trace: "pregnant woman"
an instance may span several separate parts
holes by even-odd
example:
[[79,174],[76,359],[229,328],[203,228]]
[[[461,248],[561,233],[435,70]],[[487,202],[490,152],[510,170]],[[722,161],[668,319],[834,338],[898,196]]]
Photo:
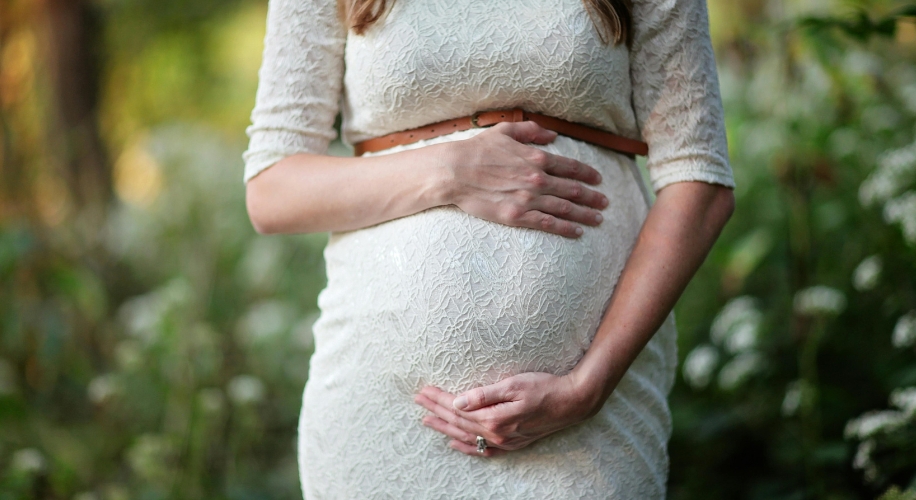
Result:
[[[314,326],[315,346],[299,424],[299,461],[303,492],[307,498],[658,499],[665,497],[671,420],[666,400],[676,369],[676,331],[670,311],[731,214],[734,204],[719,90],[704,0],[350,0],[339,10],[334,0],[270,0],[263,62],[244,174],[250,219],[260,233],[331,232],[325,254],[328,282],[319,297],[320,317]],[[647,170],[657,199],[651,204],[630,149],[604,146],[555,124],[571,123],[620,136],[624,145],[648,143]],[[350,158],[326,155],[338,111],[342,114],[342,139],[364,154]],[[483,127],[497,115],[522,120]]]

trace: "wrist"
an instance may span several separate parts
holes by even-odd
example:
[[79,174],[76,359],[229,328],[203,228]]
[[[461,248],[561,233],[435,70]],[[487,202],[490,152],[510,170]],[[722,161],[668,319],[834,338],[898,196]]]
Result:
[[433,202],[437,206],[456,204],[457,196],[455,168],[461,155],[461,140],[433,145],[428,147],[433,154],[430,171],[432,185],[430,191],[432,195]]
[[599,412],[611,391],[606,391],[605,386],[600,379],[584,372],[584,370],[573,369],[567,376],[571,385],[572,396],[577,406],[583,409],[585,418],[590,418]]

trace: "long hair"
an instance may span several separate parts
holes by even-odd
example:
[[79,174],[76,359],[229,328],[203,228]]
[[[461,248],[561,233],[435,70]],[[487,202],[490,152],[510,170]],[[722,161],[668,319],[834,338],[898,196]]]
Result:
[[[616,45],[624,41],[629,48],[632,40],[632,7],[631,0],[583,0],[584,5],[597,29],[599,37],[604,45],[612,42]],[[361,35],[374,23],[382,17],[394,0],[338,0],[338,12],[345,25],[357,34]]]

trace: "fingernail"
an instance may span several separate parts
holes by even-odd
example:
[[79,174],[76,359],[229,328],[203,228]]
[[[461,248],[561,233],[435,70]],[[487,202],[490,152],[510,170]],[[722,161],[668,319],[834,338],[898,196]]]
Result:
[[576,227],[575,229],[575,233],[577,236],[581,236],[583,233],[584,232],[582,228],[580,227]]
[[606,207],[609,203],[609,201],[606,197],[602,197],[601,202],[602,202],[602,206]]
[[463,396],[460,396],[453,401],[453,405],[456,409],[461,410],[465,409],[468,405],[468,401],[467,397]]
[[597,223],[601,223],[603,220],[603,216],[600,214],[596,214],[595,217],[595,222]]

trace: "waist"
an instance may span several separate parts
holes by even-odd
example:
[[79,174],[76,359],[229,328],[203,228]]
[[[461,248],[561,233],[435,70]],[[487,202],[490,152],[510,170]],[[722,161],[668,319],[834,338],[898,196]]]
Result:
[[[643,205],[648,208],[651,204],[652,197],[635,160],[622,158],[605,148],[580,140],[561,135],[548,145],[531,144],[532,146],[554,154],[576,159],[597,169],[603,177],[610,176],[616,178],[615,183],[624,183],[636,187],[641,195]],[[415,142],[407,144],[393,145],[377,151],[363,152],[360,156],[373,156],[390,154],[436,144],[468,139],[485,130],[485,128],[473,128],[466,130],[451,132],[430,138],[423,138]]]
[[637,155],[647,155],[648,147],[645,142],[621,136],[608,131],[546,115],[528,112],[519,108],[506,109],[478,112],[468,116],[442,121],[416,128],[393,133],[354,143],[354,152],[358,156],[368,153],[381,151],[395,146],[411,144],[421,141],[461,131],[478,128],[483,128],[504,122],[512,122],[533,121],[542,127],[556,132],[562,135],[608,149],[633,158]]

